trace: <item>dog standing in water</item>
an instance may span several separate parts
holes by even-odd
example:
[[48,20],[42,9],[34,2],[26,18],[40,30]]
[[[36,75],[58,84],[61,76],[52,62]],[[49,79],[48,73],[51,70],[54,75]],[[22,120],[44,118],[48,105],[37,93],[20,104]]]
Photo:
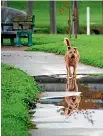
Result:
[[70,42],[68,38],[64,38],[64,43],[65,43],[67,47],[67,51],[65,55],[65,59],[67,72],[67,79],[70,77],[72,77],[71,69],[69,68],[73,67],[73,77],[76,77],[76,73],[77,63],[79,62],[80,56],[78,51],[76,47],[71,47],[71,46]]
[[[81,99],[81,96],[79,95],[71,95],[73,96],[68,96],[64,97],[64,99],[57,104],[64,107],[62,108],[61,108],[57,111],[60,112],[60,114],[66,114],[64,115],[69,116],[73,111],[78,110]],[[78,92],[78,87],[77,83],[76,78],[69,78],[69,82],[68,87],[67,89],[69,89],[66,91],[71,92]]]

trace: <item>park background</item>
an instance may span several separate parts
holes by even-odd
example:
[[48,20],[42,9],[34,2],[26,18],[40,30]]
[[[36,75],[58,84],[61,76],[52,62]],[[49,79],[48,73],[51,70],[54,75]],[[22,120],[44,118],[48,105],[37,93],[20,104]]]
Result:
[[[78,1],[78,13],[79,19],[78,17],[79,23],[79,33],[86,33],[86,8],[89,7],[90,7],[90,17],[91,29],[95,27],[96,28],[102,33],[103,31],[103,2],[101,1]],[[50,33],[50,2],[48,1],[32,1],[32,14],[34,14],[36,18],[35,25],[36,28],[41,28],[43,29],[39,29],[38,33]],[[56,12],[55,10],[56,21],[57,33],[68,33],[68,27],[69,11],[69,7],[70,9],[70,13],[72,18],[72,1],[56,1],[55,4]],[[9,1],[8,6],[18,9],[23,10],[27,12],[27,2],[25,1]]]
[[[2,105],[2,110],[1,108],[2,114],[2,135],[5,136],[28,136],[28,129],[33,128],[35,128],[35,126],[31,126],[29,112],[29,106],[27,106],[38,99],[38,94],[41,90],[36,83],[33,78],[32,78],[22,71],[10,66],[3,64],[2,65],[1,69],[2,73],[1,75],[2,81],[1,82],[2,89],[1,93],[2,97],[1,99]],[[72,37],[70,39],[72,46],[77,47],[80,53],[81,59],[80,57],[80,62],[90,65],[103,68],[103,6],[102,1],[79,1],[78,3],[79,19],[79,33],[77,37],[78,38]],[[35,16],[35,28],[33,36],[33,44],[32,46],[27,48],[26,51],[39,51],[52,52],[57,54],[64,55],[66,50],[66,48],[63,42],[64,37],[68,37],[69,39],[68,28],[68,15],[69,17],[68,7],[66,7],[64,9],[62,13],[61,10],[64,6],[65,1],[56,1],[56,20],[57,34],[50,34],[50,6],[48,1],[33,1],[33,13]],[[8,6],[14,8],[26,11],[27,13],[27,1],[8,1]],[[90,13],[91,29],[91,34],[89,35],[86,34],[86,8],[90,6]],[[22,38],[22,44],[27,46],[27,39]],[[99,35],[95,34],[92,30],[92,29],[96,28],[100,33]],[[72,10],[72,2],[69,2],[69,6],[71,7],[71,12]],[[5,39],[5,45],[9,43],[9,41]],[[103,75],[103,73],[99,75]]]
[[[14,8],[25,11],[28,13],[35,15],[35,27],[33,37],[33,45],[25,50],[34,51],[36,50],[41,51],[52,52],[63,55],[65,54],[66,49],[63,43],[64,36],[65,37],[69,37],[72,45],[78,47],[81,56],[80,61],[83,63],[103,68],[103,55],[102,51],[103,37],[102,39],[103,33],[103,2],[101,1],[78,1],[78,17],[79,23],[77,39],[73,36],[71,35],[71,39],[68,31],[69,7],[70,8],[71,14],[71,20],[72,18],[72,6],[73,2],[71,1],[56,1],[55,4],[55,14],[56,22],[55,20],[56,25],[56,29],[57,33],[56,34],[55,30],[51,32],[50,17],[50,9],[51,3],[48,1],[21,1],[8,1],[8,6]],[[87,24],[86,15],[86,8],[90,6],[90,27],[91,31],[89,36],[86,34],[87,29],[86,22]],[[23,45],[27,45],[27,39],[22,39],[22,41]],[[94,30],[93,32],[93,29],[99,31],[96,34]],[[5,44],[8,43],[8,40],[5,40]]]

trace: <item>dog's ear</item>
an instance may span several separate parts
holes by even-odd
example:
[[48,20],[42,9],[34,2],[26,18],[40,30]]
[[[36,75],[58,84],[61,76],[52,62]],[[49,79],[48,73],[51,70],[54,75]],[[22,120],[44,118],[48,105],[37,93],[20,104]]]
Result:
[[77,47],[74,47],[75,51],[77,51]]

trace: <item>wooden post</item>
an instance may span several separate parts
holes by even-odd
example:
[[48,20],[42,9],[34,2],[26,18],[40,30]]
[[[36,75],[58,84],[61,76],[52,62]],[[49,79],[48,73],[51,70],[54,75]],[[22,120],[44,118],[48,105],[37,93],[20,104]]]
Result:
[[8,1],[4,0],[6,1],[3,0],[2,2],[2,6],[8,7]]
[[54,1],[50,1],[50,33],[56,34],[57,33],[56,26],[56,2]]
[[35,1],[27,1],[27,13],[30,17],[31,14],[32,17],[33,13],[33,2]]

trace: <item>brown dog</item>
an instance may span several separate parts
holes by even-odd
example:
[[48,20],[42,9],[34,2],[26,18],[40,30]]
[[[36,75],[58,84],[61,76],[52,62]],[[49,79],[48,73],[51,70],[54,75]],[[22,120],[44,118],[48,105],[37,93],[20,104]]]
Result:
[[62,111],[64,112],[60,114],[64,114],[68,116],[75,110],[78,110],[81,99],[81,96],[68,96],[64,98],[65,99],[58,103],[60,104],[58,105],[62,105],[63,107],[64,108],[60,108],[58,111],[58,112]]
[[[65,102],[67,103],[67,107],[65,107],[65,111],[64,111],[66,115],[70,115],[70,113],[74,110],[78,110],[80,101],[81,101],[81,97],[79,96],[67,96],[69,97],[65,97]],[[65,106],[66,106],[66,105],[65,104]]]
[[67,46],[67,51],[65,55],[65,59],[67,72],[67,79],[70,77],[72,77],[72,75],[70,67],[73,67],[73,77],[76,77],[76,71],[77,63],[79,62],[80,56],[78,51],[76,47],[72,48],[74,47],[71,47],[70,42],[68,38],[64,38],[64,42]]
[[[78,110],[81,99],[81,96],[65,96],[67,97],[63,97],[65,98],[57,104],[60,105],[62,105],[64,107],[58,110],[59,113],[61,110],[61,115],[63,110],[63,114],[68,115],[70,115],[72,111],[73,113],[74,110]],[[70,92],[78,92],[78,87],[77,83],[76,78],[69,78],[69,83],[67,83],[67,91]]]

